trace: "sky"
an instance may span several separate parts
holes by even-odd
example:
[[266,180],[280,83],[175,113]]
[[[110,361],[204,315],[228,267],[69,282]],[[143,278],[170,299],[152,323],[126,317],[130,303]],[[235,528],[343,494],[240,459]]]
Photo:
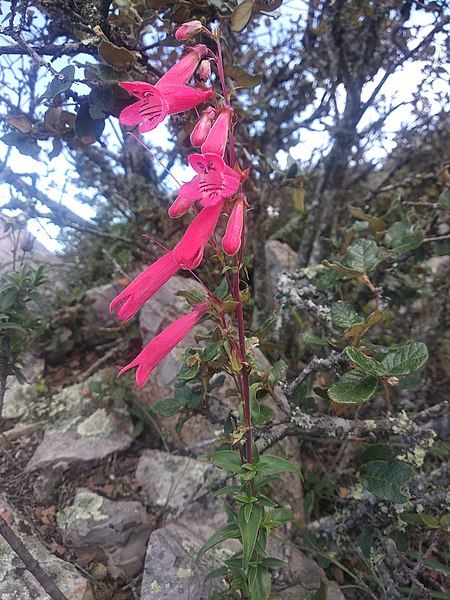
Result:
[[[44,192],[52,198],[70,207],[75,212],[86,219],[90,219],[95,215],[93,209],[79,198],[80,190],[70,183],[70,174],[73,168],[66,153],[62,152],[58,157],[43,162],[21,155],[14,149],[11,154],[11,165],[16,172],[23,173],[35,172],[40,174],[39,184]],[[421,73],[422,62],[408,62],[397,70],[386,82],[383,93],[390,100],[407,103],[412,97],[423,77]],[[284,169],[293,160],[318,160],[326,145],[327,135],[322,132],[314,132],[303,128],[300,133],[300,142],[287,151],[280,151],[277,155],[280,168]],[[370,160],[380,159],[395,145],[394,140],[395,135],[402,125],[411,123],[413,116],[409,105],[399,107],[384,123],[385,140],[382,146],[373,146],[365,156]],[[42,219],[29,221],[28,229],[51,251],[61,250],[61,245],[57,238],[59,228]],[[303,18],[303,13],[298,0],[290,0],[283,5],[283,17],[274,20],[270,33],[262,28],[260,38],[270,43],[270,35],[276,35],[276,27],[283,27],[283,18]],[[145,134],[145,141],[160,148],[162,157],[171,148],[170,131],[162,124],[154,131]],[[104,134],[109,147],[117,146],[117,119],[111,118],[107,124]],[[431,27],[432,15],[414,13],[410,23],[423,27],[421,35],[426,35]],[[186,169],[180,164],[175,164],[171,171],[177,180],[186,180]],[[369,108],[361,123],[362,129],[376,118],[376,111]],[[366,85],[364,93],[367,98],[384,73],[380,72],[374,81]],[[0,183],[0,197],[7,203],[9,191],[8,185]],[[58,71],[68,64],[67,59],[60,58],[51,63]],[[171,177],[166,177],[165,184],[169,191],[175,192],[176,186]],[[438,112],[442,108],[437,102],[431,102],[428,111],[433,114]],[[78,55],[74,60],[80,63],[93,61],[92,56]],[[432,90],[446,92],[446,86],[442,81]],[[87,88],[81,84],[75,84],[74,89],[82,93],[86,93]],[[7,147],[0,141],[0,158],[4,157]],[[343,103],[342,91],[338,90],[338,106]],[[10,43],[6,38],[0,36],[0,45]],[[416,45],[420,39],[415,39],[411,44]],[[51,75],[47,75],[46,80],[50,81]],[[77,75],[81,77],[81,71],[77,70]]]

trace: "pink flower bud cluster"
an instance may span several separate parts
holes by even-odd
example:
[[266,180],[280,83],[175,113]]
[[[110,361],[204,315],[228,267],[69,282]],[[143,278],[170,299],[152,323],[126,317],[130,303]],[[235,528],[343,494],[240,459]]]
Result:
[[[230,105],[218,106],[216,101],[214,108],[210,106],[204,109],[191,134],[191,144],[201,150],[189,156],[189,163],[195,173],[194,177],[179,188],[177,197],[168,212],[172,218],[180,217],[196,204],[198,212],[175,247],[145,269],[111,302],[110,310],[122,321],[127,321],[173,276],[181,269],[192,270],[199,266],[203,258],[205,248],[216,228],[220,215],[226,209],[231,211],[222,243],[225,254],[235,255],[241,247],[245,213],[247,204],[245,195],[239,191],[248,174],[248,170],[242,171],[237,164],[227,164],[225,155],[234,112]],[[124,109],[118,118],[123,125],[138,125],[142,134],[155,128],[169,115],[190,110],[214,97],[213,89],[200,84],[195,87],[186,84],[197,69],[201,81],[206,81],[211,75],[211,62],[207,57],[210,52],[205,45],[200,44],[187,48],[187,54],[161,77],[155,85],[144,82],[123,82],[119,84],[138,100]],[[209,309],[211,303],[207,301],[193,306],[191,312],[179,318],[154,338],[134,360],[120,370],[119,375],[136,367],[136,385],[142,387],[153,369],[192,329]],[[176,33],[177,39],[189,39],[202,31],[203,27],[199,21],[191,21],[179,27]]]

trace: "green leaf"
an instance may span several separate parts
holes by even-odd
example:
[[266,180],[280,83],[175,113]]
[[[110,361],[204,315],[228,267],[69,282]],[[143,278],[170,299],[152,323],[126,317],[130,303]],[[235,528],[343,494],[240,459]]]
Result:
[[[238,515],[238,524],[241,535],[241,539],[243,546],[243,568],[247,570],[254,550],[263,513],[263,509],[261,506],[251,505],[241,506]],[[251,513],[248,515],[248,507],[250,507]],[[245,517],[248,516],[248,521]]]
[[306,346],[322,346],[326,344],[326,340],[309,332],[305,332],[301,334],[302,341],[304,342]]
[[12,330],[19,331],[26,334],[27,330],[23,327],[17,323],[10,321],[6,322],[0,322],[0,330]]
[[172,416],[178,413],[181,407],[185,404],[182,399],[170,398],[165,398],[157,401],[154,405],[150,407],[153,412],[161,416]]
[[273,557],[267,557],[262,559],[261,563],[266,567],[275,568],[283,568],[287,566],[287,565],[286,561]]
[[405,252],[416,248],[420,246],[423,240],[423,232],[412,229],[409,223],[405,221],[393,223],[386,232],[384,240],[386,245],[399,252]]
[[203,361],[209,362],[216,358],[219,353],[222,346],[225,340],[220,340],[212,343],[202,350],[201,356]]
[[213,462],[217,467],[237,473],[241,471],[242,464],[240,456],[238,452],[233,450],[223,450],[212,453],[210,457]]
[[63,92],[68,90],[71,86],[73,82],[75,74],[75,66],[71,65],[67,65],[57,74],[62,78],[56,77],[49,83],[45,92],[41,99],[47,99],[51,100],[57,95]]
[[200,370],[200,366],[198,362],[192,365],[184,364],[181,369],[176,378],[181,381],[188,381],[194,379],[198,374]]
[[273,366],[268,376],[268,380],[271,386],[275,386],[278,385],[281,379],[284,375],[287,369],[286,363],[282,360],[278,360]]
[[271,591],[271,577],[268,569],[261,564],[259,564],[255,567],[251,567],[249,571],[248,582],[251,600],[266,600],[270,597]]
[[293,513],[291,509],[287,508],[276,508],[271,511],[270,516],[271,519],[279,524],[278,526],[289,522],[293,520]]
[[379,256],[379,249],[376,243],[373,240],[359,239],[350,246],[348,250],[347,261],[349,266],[357,271],[364,273],[370,272],[378,263],[380,261]]
[[283,458],[277,456],[269,455],[264,455],[257,464],[256,467],[258,474],[264,476],[270,475],[281,472],[291,472],[295,474],[300,475],[300,470],[287,460]]
[[275,412],[268,406],[262,403],[259,407],[259,414],[256,419],[253,420],[253,424],[258,427],[263,426],[270,422],[275,420],[276,416]]
[[331,317],[333,324],[337,326],[346,330],[350,329],[353,325],[357,324],[361,324],[365,322],[365,319],[359,315],[352,305],[346,302],[339,301],[331,305]]
[[377,389],[377,381],[374,377],[369,377],[357,370],[352,370],[345,374],[341,378],[338,382],[330,387],[327,392],[330,399],[339,404],[362,404],[371,398],[375,393]]
[[205,576],[204,581],[206,583],[211,580],[218,577],[222,577],[226,575],[228,572],[228,567],[224,566],[212,570]]
[[359,457],[359,464],[362,465],[362,464],[378,460],[391,461],[394,457],[393,451],[390,446],[386,444],[371,444],[365,448]]
[[450,189],[446,189],[439,195],[438,199],[438,203],[440,204],[448,210],[450,210]]
[[361,475],[360,482],[364,487],[378,497],[382,499],[397,503],[403,503],[408,499],[401,491],[401,486],[408,482],[414,474],[414,468],[404,461],[395,458],[389,461],[379,460],[366,463],[361,466]]
[[386,371],[395,376],[408,375],[418,370],[425,364],[428,359],[428,350],[426,345],[422,342],[415,342],[388,353],[382,361],[382,364],[386,370]]
[[197,559],[203,555],[210,549],[214,546],[228,539],[238,539],[240,536],[240,532],[235,524],[227,524],[215,533],[202,545],[197,554]]
[[386,374],[386,370],[381,363],[373,358],[366,355],[360,350],[354,347],[346,347],[345,352],[351,361],[358,366],[367,373],[376,377],[381,377]]
[[327,598],[327,585],[324,581],[320,581],[320,588],[313,593],[310,599],[311,600],[326,600]]

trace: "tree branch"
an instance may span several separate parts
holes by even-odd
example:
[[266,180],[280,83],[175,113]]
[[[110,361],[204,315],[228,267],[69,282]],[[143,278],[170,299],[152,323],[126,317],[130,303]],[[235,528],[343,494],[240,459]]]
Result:
[[19,557],[28,571],[32,574],[42,587],[53,600],[68,600],[56,585],[51,577],[43,571],[37,559],[34,558],[20,539],[11,528],[4,517],[0,513],[0,534],[5,540],[11,548]]

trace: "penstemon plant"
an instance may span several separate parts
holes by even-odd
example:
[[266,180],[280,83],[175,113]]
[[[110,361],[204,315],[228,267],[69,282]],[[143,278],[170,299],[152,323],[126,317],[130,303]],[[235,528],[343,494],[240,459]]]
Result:
[[[235,385],[239,403],[238,414],[231,411],[224,425],[223,445],[208,457],[217,467],[230,473],[234,480],[233,485],[227,485],[218,493],[231,497],[230,522],[214,534],[200,549],[199,557],[217,544],[229,539],[238,539],[243,547],[208,576],[224,578],[233,597],[263,600],[269,597],[271,589],[270,567],[280,567],[283,562],[266,555],[268,536],[272,530],[291,519],[291,511],[280,507],[267,494],[278,473],[285,471],[299,474],[298,469],[288,461],[278,456],[260,455],[253,438],[253,425],[263,426],[274,419],[275,413],[260,401],[271,394],[281,375],[282,365],[278,363],[266,374],[250,353],[256,338],[245,338],[244,305],[247,298],[247,288],[242,289],[241,277],[245,272],[244,255],[245,223],[248,204],[243,188],[250,169],[240,167],[236,158],[234,132],[237,122],[226,81],[219,31],[210,31],[198,21],[192,21],[178,27],[176,38],[188,41],[200,33],[212,40],[216,53],[202,44],[187,46],[185,56],[164,74],[155,85],[144,82],[121,82],[121,86],[138,99],[123,110],[119,118],[124,125],[138,125],[141,133],[153,130],[169,115],[186,111],[208,102],[191,134],[191,144],[201,150],[189,156],[189,163],[196,175],[179,188],[177,197],[168,213],[174,219],[193,209],[196,214],[180,241],[134,279],[111,303],[111,309],[121,321],[128,321],[173,276],[182,269],[192,271],[201,264],[206,245],[210,243],[221,264],[224,280],[214,292],[203,285],[204,293],[185,293],[186,298],[192,306],[190,312],[180,317],[153,339],[118,375],[134,369],[138,389],[144,386],[151,372],[167,355],[206,316],[213,324],[210,334],[202,337],[211,343],[202,349],[189,348],[170,407],[164,400],[165,415],[174,414],[180,409],[198,408],[209,401],[209,392],[216,386],[215,374],[227,372]],[[228,216],[227,227],[219,245],[215,231],[222,213]],[[215,69],[220,92],[205,84]],[[197,71],[196,87],[186,85]]]

